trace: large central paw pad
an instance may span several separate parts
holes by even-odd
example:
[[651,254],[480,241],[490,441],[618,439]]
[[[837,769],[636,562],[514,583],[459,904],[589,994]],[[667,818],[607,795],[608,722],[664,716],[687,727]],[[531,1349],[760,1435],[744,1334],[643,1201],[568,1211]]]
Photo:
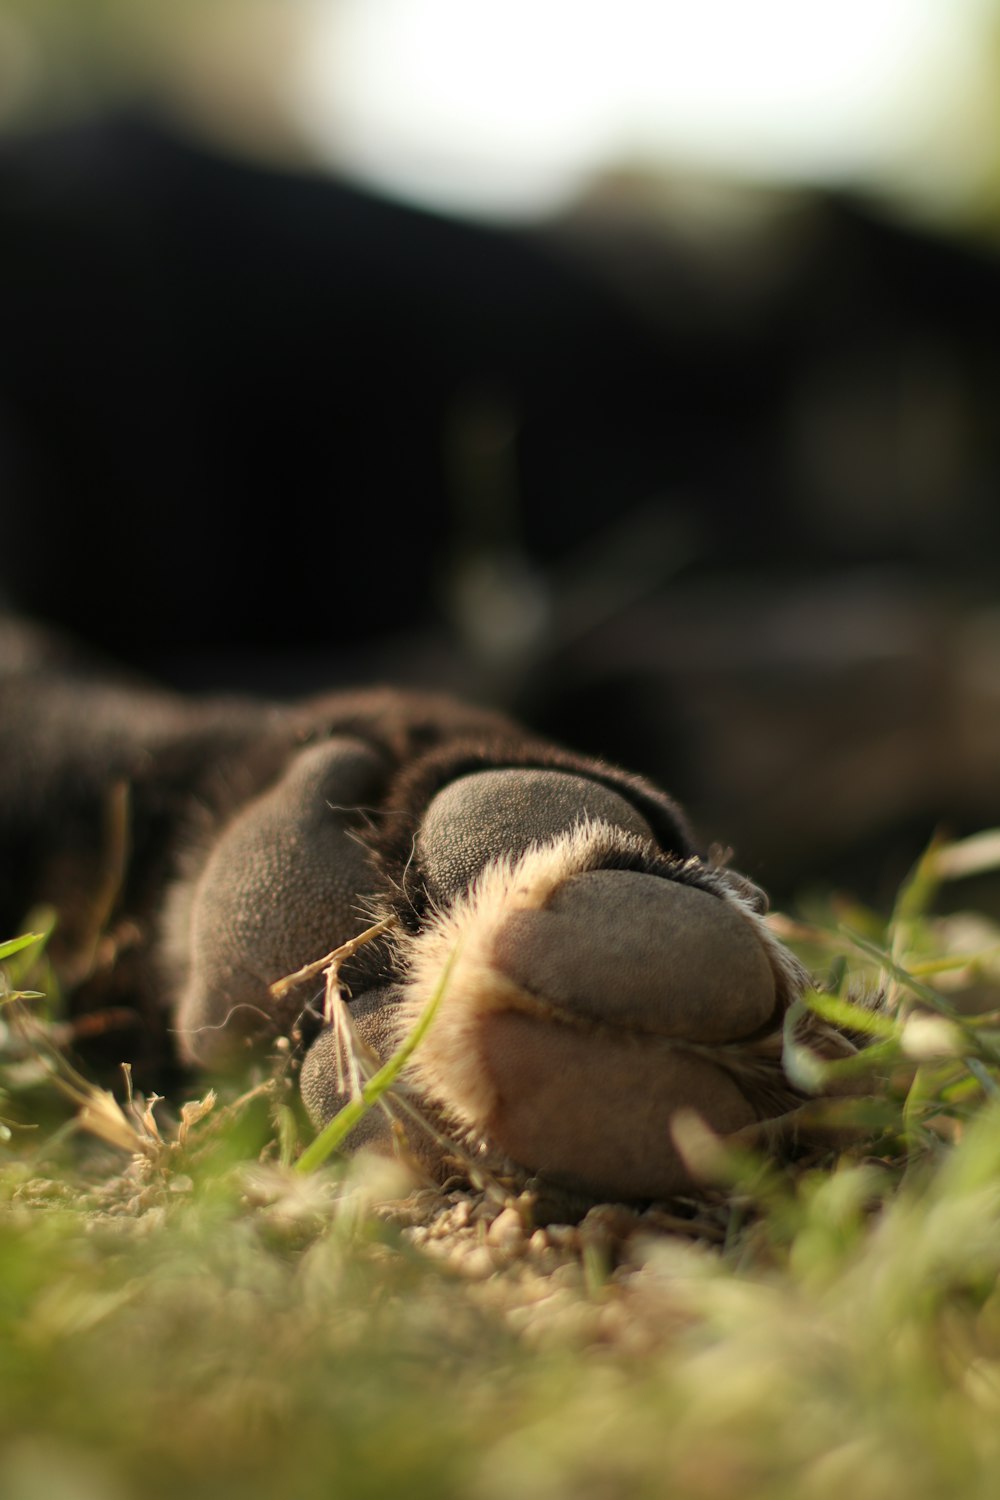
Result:
[[[403,1017],[413,1021],[433,991],[449,954],[456,953],[441,1011],[413,1066],[421,1088],[470,1128],[516,1160],[572,1185],[615,1195],[656,1196],[678,1191],[689,1178],[672,1140],[671,1121],[680,1108],[696,1109],[720,1134],[735,1131],[759,1118],[738,1050],[779,1023],[794,986],[793,966],[768,939],[754,913],[726,895],[725,882],[697,865],[679,865],[669,874],[606,866],[611,861],[657,862],[655,853],[610,824],[596,823],[486,869],[467,894],[435,918],[414,944]],[[701,875],[710,889],[687,883]]]
[[[432,907],[418,931],[402,940],[397,962],[402,988],[358,1002],[359,1027],[379,1052],[416,1022],[451,962],[449,981],[437,1016],[412,1065],[411,1082],[455,1127],[533,1171],[592,1193],[632,1197],[662,1197],[686,1187],[691,1180],[673,1139],[672,1122],[679,1109],[696,1110],[715,1131],[727,1135],[774,1111],[753,1081],[755,1065],[774,1077],[775,1062],[757,1064],[756,1044],[775,1032],[805,976],[764,927],[753,887],[721,871],[659,850],[644,819],[624,797],[595,781],[557,771],[510,769],[464,776],[433,797],[417,832],[413,854]],[[337,1047],[327,1034],[315,1045],[303,1072],[303,1092],[321,1117],[338,1102],[327,1090]]]

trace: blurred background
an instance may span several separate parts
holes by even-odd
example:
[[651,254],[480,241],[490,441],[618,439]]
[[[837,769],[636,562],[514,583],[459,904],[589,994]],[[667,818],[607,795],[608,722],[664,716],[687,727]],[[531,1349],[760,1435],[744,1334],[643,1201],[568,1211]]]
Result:
[[843,879],[878,900],[937,827],[960,834],[1000,819],[1000,267],[1000,0],[702,0],[624,0],[590,5],[548,0],[0,0],[0,585],[6,605],[67,627],[121,660],[189,689],[240,688],[287,695],[373,679],[445,686],[509,708],[545,732],[653,775],[688,805],[704,838],[734,844],[738,862],[780,894],[812,878]]

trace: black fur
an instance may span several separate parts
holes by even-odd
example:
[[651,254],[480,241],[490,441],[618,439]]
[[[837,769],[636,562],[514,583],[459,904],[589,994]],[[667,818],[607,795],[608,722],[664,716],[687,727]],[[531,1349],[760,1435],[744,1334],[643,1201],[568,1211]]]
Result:
[[[406,928],[416,931],[430,903],[413,843],[422,814],[437,791],[456,778],[485,767],[550,768],[581,775],[623,795],[647,820],[662,848],[683,859],[695,849],[681,808],[648,782],[535,737],[500,714],[438,695],[386,688],[333,694],[286,706],[236,697],[202,700],[182,697],[121,674],[57,637],[11,620],[0,631],[0,930],[13,935],[39,903],[55,905],[59,917],[51,949],[58,968],[71,980],[76,1014],[130,1009],[140,1021],[124,1044],[147,1082],[168,1077],[177,1059],[171,1036],[171,981],[162,956],[163,906],[168,887],[194,887],[221,833],[245,807],[277,782],[301,752],[333,736],[352,736],[376,748],[387,773],[377,803],[362,810],[357,836],[371,853],[369,889],[359,892],[359,913],[375,905],[393,906]],[[127,797],[127,841],[120,885],[103,911],[94,908],[118,855],[112,822],[116,789]],[[81,972],[97,923],[123,936],[107,963]],[[353,987],[362,988],[385,955],[364,949],[345,973]],[[112,1055],[124,1045],[117,1036],[108,1042]]]

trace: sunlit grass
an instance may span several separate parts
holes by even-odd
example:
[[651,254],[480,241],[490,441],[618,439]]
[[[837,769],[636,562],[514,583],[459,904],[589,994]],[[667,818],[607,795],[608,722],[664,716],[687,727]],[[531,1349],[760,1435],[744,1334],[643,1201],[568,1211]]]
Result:
[[[117,1124],[87,1136],[51,1125],[51,1075],[31,1071],[15,1041],[11,1006],[0,1011],[0,1113],[12,1121],[0,1161],[0,1493],[4,1500],[302,1496],[569,1497],[809,1497],[993,1497],[1000,1465],[1000,933],[986,914],[936,915],[940,885],[971,873],[987,844],[932,848],[885,917],[830,898],[776,924],[809,962],[819,986],[805,1005],[870,1037],[865,1096],[842,1099],[838,1147],[805,1147],[791,1163],[711,1146],[704,1199],[643,1213],[596,1209],[579,1228],[535,1225],[524,1197],[501,1212],[481,1194],[416,1194],[395,1163],[337,1158],[306,1174],[289,1169],[268,1080],[241,1096],[196,1101],[180,1112],[121,1094],[104,1106]],[[28,948],[3,954],[10,989],[35,989]],[[791,1058],[824,1079],[858,1064]]]

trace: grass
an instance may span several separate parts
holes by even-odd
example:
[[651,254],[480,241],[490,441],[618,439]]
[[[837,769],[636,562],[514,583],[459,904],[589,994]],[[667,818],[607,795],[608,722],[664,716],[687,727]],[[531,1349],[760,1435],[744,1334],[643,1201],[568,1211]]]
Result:
[[[814,901],[778,924],[820,979],[811,1007],[871,1032],[867,1095],[840,1103],[853,1128],[834,1148],[812,1140],[787,1164],[701,1142],[708,1181],[700,1197],[642,1211],[598,1206],[578,1224],[547,1224],[525,1195],[500,1203],[493,1192],[413,1190],[394,1163],[330,1158],[314,1172],[293,1170],[296,1147],[264,1084],[240,1097],[205,1097],[178,1113],[142,1100],[100,1101],[81,1079],[75,1104],[62,1103],[43,1055],[20,1042],[10,1007],[0,1008],[0,1112],[8,1134],[0,1153],[0,1494],[7,1500],[91,1500],[423,1495],[474,1500],[769,1496],[811,1500],[994,1496],[1000,1471],[1000,1030],[1000,931],[982,914],[939,915],[941,888],[997,863],[996,840],[929,849],[887,919],[841,899]],[[11,989],[36,989],[37,944],[2,954]],[[790,1062],[807,1076],[854,1068],[798,1054],[790,1031]],[[95,1116],[89,1134],[72,1127],[80,1089]],[[873,1013],[867,999],[878,990],[889,1009]]]

